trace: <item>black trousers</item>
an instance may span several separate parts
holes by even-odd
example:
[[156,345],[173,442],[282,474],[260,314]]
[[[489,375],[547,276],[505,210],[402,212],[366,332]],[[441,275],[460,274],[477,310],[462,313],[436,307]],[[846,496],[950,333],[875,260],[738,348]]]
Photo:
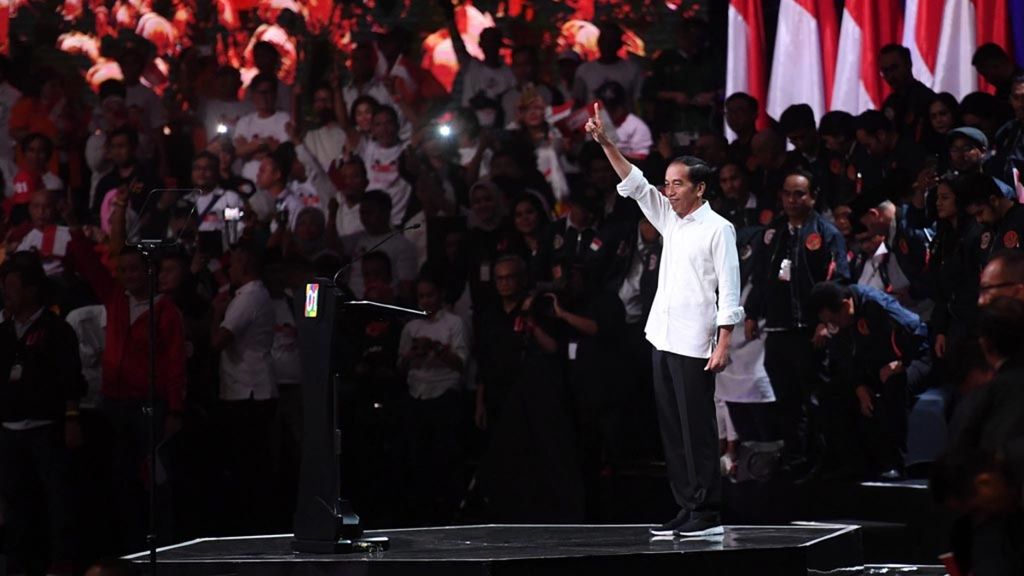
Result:
[[449,390],[436,398],[423,400],[407,397],[405,414],[406,430],[406,474],[405,492],[408,497],[408,509],[414,523],[418,525],[436,525],[451,522],[462,494],[461,472],[460,465],[462,452],[459,434],[461,423],[461,395],[457,390]]
[[238,535],[262,533],[273,528],[270,506],[274,486],[271,444],[271,431],[277,407],[277,399],[259,400],[221,401],[219,406],[221,411],[223,463],[227,473],[227,484],[225,488],[225,502],[228,510],[223,527],[227,534]]
[[718,434],[714,399],[715,383],[714,374],[703,370],[708,360],[655,350],[652,355],[656,406],[669,479],[675,501],[680,507],[699,512],[703,511],[718,512],[721,505],[721,490]]
[[[0,427],[0,493],[7,505],[5,547],[12,557],[22,561],[31,561],[37,558],[28,558],[45,549],[29,531],[37,516],[46,516],[49,533],[49,554],[51,563],[71,562],[73,553],[73,510],[68,500],[70,496],[69,455],[65,446],[64,427],[58,424],[50,424],[41,427],[17,432]],[[0,562],[0,573],[4,568]]]
[[776,409],[779,419],[779,432],[784,440],[786,453],[793,455],[806,455],[810,448],[809,443],[809,399],[819,386],[822,356],[812,346],[813,329],[803,328],[767,333],[765,341],[765,365],[776,399]]

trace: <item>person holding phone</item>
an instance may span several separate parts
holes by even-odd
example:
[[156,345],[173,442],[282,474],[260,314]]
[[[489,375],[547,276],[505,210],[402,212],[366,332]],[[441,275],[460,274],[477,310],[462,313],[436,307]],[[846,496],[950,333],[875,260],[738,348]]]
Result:
[[[217,155],[205,150],[197,154],[192,164],[192,183],[196,191],[185,199],[190,202],[194,202],[197,222],[197,246],[203,255],[209,257],[218,257],[233,244],[232,239],[237,240],[244,226],[240,219],[245,206],[244,200],[234,191],[221,188],[218,184],[220,171],[220,160]],[[233,227],[232,233],[228,234],[228,227]]]
[[733,327],[745,318],[740,302],[740,273],[734,225],[715,213],[704,198],[714,170],[698,157],[684,156],[671,161],[666,169],[663,191],[653,187],[638,168],[629,162],[605,133],[598,103],[584,128],[600,144],[621,181],[617,188],[619,195],[635,199],[643,213],[664,239],[657,289],[645,333],[654,347],[653,366],[656,404],[670,483],[679,512],[665,524],[651,528],[652,535],[691,537],[723,534],[720,518],[721,496],[718,434],[714,400],[715,376],[730,362],[728,353]]

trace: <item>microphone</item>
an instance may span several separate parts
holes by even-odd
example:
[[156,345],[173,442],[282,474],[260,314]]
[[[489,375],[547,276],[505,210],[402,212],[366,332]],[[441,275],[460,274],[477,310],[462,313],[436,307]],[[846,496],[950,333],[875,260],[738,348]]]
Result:
[[339,269],[334,275],[332,279],[333,284],[337,287],[339,278],[343,273],[348,271],[352,266],[360,261],[368,254],[372,252],[396,236],[407,231],[421,228],[422,224],[417,223],[408,225],[404,227],[396,229],[389,234],[383,239],[361,254],[358,255]]

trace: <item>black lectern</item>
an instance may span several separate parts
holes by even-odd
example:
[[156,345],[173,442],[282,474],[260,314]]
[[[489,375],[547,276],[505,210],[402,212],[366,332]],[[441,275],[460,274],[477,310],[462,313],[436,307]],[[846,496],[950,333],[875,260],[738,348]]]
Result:
[[304,300],[296,299],[298,339],[303,369],[302,380],[302,395],[304,424],[299,484],[294,523],[293,549],[298,552],[319,553],[339,553],[388,548],[387,538],[362,539],[362,525],[350,502],[340,497],[341,452],[341,433],[337,421],[336,389],[342,368],[340,356],[335,353],[344,336],[337,323],[343,310],[348,307],[365,306],[402,314],[424,315],[424,312],[364,301],[344,301],[331,279],[316,278],[306,286]]

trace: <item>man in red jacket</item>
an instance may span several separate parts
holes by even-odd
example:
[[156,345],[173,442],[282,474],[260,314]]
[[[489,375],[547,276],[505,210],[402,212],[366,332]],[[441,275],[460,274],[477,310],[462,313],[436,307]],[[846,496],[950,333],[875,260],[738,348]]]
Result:
[[[103,409],[114,429],[115,446],[114,471],[120,501],[116,525],[121,530],[120,544],[135,550],[144,543],[146,510],[144,496],[151,483],[145,462],[148,457],[148,421],[144,412],[149,390],[149,325],[148,308],[149,288],[142,254],[132,249],[123,250],[117,258],[118,281],[114,279],[98,258],[92,242],[85,238],[80,229],[73,229],[69,249],[74,268],[88,283],[105,306],[107,317],[102,365],[102,382],[100,391]],[[184,399],[186,358],[183,317],[171,299],[158,294],[155,299],[156,329],[156,379],[157,399],[154,416],[163,420],[163,436],[156,441],[161,442],[179,430]]]

